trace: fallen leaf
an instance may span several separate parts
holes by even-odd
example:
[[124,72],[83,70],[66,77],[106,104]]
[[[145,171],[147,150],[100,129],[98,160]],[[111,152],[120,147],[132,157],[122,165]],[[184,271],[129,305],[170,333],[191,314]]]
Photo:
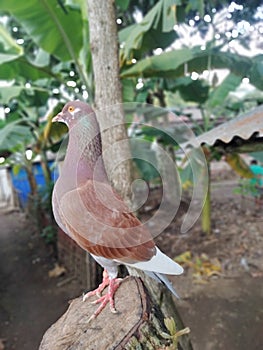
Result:
[[186,251],[181,254],[175,257],[174,260],[179,263],[189,263],[191,261],[192,255],[190,251]]
[[49,277],[51,278],[56,277],[58,277],[66,273],[66,271],[65,267],[61,266],[60,265],[56,263],[54,268],[48,272]]

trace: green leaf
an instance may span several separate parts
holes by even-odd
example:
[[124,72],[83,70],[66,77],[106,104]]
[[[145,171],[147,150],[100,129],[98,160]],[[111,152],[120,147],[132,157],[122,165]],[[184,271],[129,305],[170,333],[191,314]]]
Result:
[[116,0],[116,4],[122,11],[126,11],[129,5],[130,1],[131,0]]
[[198,11],[201,18],[202,17],[204,16],[204,1],[202,0],[189,0],[188,3],[187,7],[186,8],[186,12],[188,12],[192,10],[194,11]]
[[176,332],[176,325],[174,319],[171,317],[168,318],[168,317],[164,319],[164,321],[165,325],[169,332],[172,337]]
[[[121,54],[125,60],[129,60],[134,57],[138,59],[142,57],[144,54],[157,48],[165,49],[174,42],[177,37],[177,33],[173,31],[166,33],[161,32],[159,28],[156,29],[152,28],[149,31],[145,32],[143,36],[136,38],[139,40],[131,43],[133,32],[134,25],[126,28],[121,31],[120,42],[125,43],[124,49],[122,50]],[[134,47],[129,47],[130,45],[134,45]]]
[[[195,71],[198,73],[202,73],[206,69],[230,69],[232,73],[240,77],[248,76],[250,72],[254,57],[241,56],[227,52],[220,52],[218,47],[210,50],[203,50],[199,47],[195,47],[193,48],[185,48],[168,52],[165,52],[157,56],[151,56],[141,60],[129,68],[122,69],[121,78],[134,77],[158,77],[171,79],[180,77],[185,75],[185,69],[187,68],[187,73]],[[253,85],[253,81],[251,78],[251,82]]]
[[44,137],[49,138],[52,142],[53,143],[57,143],[62,140],[63,137],[67,134],[68,130],[67,126],[63,123],[52,123],[51,128],[48,132],[47,128],[48,130],[48,126],[45,127],[44,133]]
[[22,167],[22,165],[17,163],[18,164],[14,164],[12,168],[13,173],[16,177],[18,175]]
[[[28,103],[32,102],[33,107],[41,106],[45,105],[48,97],[49,95],[49,90],[48,86],[49,82],[46,78],[42,80],[38,80],[35,84],[36,85],[29,87],[31,88],[26,88],[25,85],[0,86],[0,102],[3,104],[8,104],[10,100],[20,95],[23,90],[24,92],[23,96],[26,96],[27,100]],[[29,111],[29,108],[26,110]]]
[[23,78],[26,80],[31,80],[31,81],[49,77],[49,78],[53,76],[53,74],[47,69],[40,68],[33,65],[22,56],[17,59],[10,62],[6,63],[0,65],[0,75],[2,80],[5,80],[18,79],[19,76],[21,80]]
[[4,128],[0,129],[0,150],[12,150],[21,144],[24,144],[29,141],[32,137],[32,135],[29,127],[28,126],[20,125],[21,121],[15,121],[6,125]]
[[80,11],[67,7],[67,12],[65,13],[56,0],[41,0],[37,1],[33,0],[22,1],[12,0],[1,0],[0,5],[0,11],[7,11],[16,18],[30,37],[34,40],[36,44],[49,53],[52,54],[62,61],[71,60],[76,58],[80,51],[82,46],[82,20]]
[[193,186],[193,180],[194,182],[192,168],[191,169],[191,164],[187,163],[187,165],[179,171],[180,178],[183,188],[185,188]]
[[171,44],[176,39],[176,34],[173,29],[173,28],[176,23],[175,9],[178,1],[174,0],[160,0],[146,15],[140,23],[132,25],[124,29],[119,32],[119,41],[124,44],[123,55],[126,60],[128,60],[135,56],[134,52],[141,50],[145,52],[159,47],[164,48]]
[[162,30],[163,32],[167,32],[172,31],[174,26],[176,23],[176,5],[180,4],[180,1],[169,0],[165,0],[163,1],[162,12]]
[[208,106],[211,107],[215,107],[215,106],[223,104],[225,100],[229,93],[230,92],[236,89],[240,84],[242,80],[242,76],[238,76],[234,74],[230,73],[228,75],[220,85],[216,88],[214,90],[211,94],[208,101]]
[[47,52],[40,48],[39,48],[35,56],[34,60],[28,58],[29,62],[34,66],[39,67],[44,67],[49,65],[50,60],[50,56]]
[[0,23],[0,64],[3,63],[11,61],[22,55],[23,55],[23,48],[20,46],[16,44],[16,42],[10,35],[2,25]]
[[134,80],[130,79],[123,79],[122,81],[123,97],[123,101],[126,102],[133,102],[135,97],[135,85]]
[[[144,139],[151,140],[149,141],[153,141],[156,139],[164,145],[168,145],[177,146],[177,143],[173,136],[173,130],[165,129],[154,128],[146,126],[142,126],[140,135],[144,137]],[[158,116],[167,114],[167,110],[166,112],[164,109],[162,114],[160,110],[157,115],[152,114],[154,113],[149,113],[147,117],[145,116],[145,120],[147,118],[147,120],[151,120],[157,117]]]
[[174,51],[166,52],[157,56],[151,56],[141,60],[130,68],[122,72],[121,77],[136,77],[140,76],[147,77],[151,77],[155,76],[164,77],[164,75],[168,77],[172,77],[178,68],[195,57],[192,50],[186,48],[184,49]]
[[209,87],[208,83],[204,80],[199,79],[197,80],[192,80],[191,77],[187,76],[186,77],[182,77],[175,80],[174,90],[176,90],[177,89],[180,93],[181,97],[186,101],[190,101],[199,103],[203,103],[207,100],[209,91]]
[[258,55],[252,60],[253,64],[249,73],[250,83],[257,87],[258,89],[263,90],[263,55]]
[[21,91],[26,88],[23,86],[7,86],[3,87],[0,87],[0,100],[1,104],[8,104],[11,99],[20,95]]
[[[135,164],[136,164],[141,175],[143,179],[147,182],[159,177],[159,173],[156,169],[156,160],[155,153],[151,148],[151,142],[146,141],[142,139],[136,138],[136,142],[133,138],[131,145],[131,150]],[[140,157],[137,157],[139,153]]]

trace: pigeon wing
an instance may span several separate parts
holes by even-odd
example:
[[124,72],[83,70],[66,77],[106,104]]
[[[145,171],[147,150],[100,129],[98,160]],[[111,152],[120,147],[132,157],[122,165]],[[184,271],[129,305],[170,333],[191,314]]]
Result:
[[116,259],[123,263],[131,263],[150,260],[156,253],[156,247],[149,232],[133,213],[129,212],[128,208],[119,195],[114,192],[111,186],[105,183],[88,180],[84,185],[68,192],[63,195],[58,203],[60,210],[60,219],[67,232],[77,241],[77,243],[92,254],[110,259]]

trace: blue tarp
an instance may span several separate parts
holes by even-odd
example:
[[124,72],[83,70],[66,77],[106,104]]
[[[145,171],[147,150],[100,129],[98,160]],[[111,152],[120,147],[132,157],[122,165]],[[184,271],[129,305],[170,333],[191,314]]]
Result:
[[[26,172],[24,169],[20,169],[19,173],[15,175],[11,169],[10,173],[13,185],[18,195],[19,200],[20,204],[23,208],[26,206],[30,192],[30,187]],[[46,185],[44,175],[40,163],[37,163],[33,164],[33,170],[35,177],[39,190],[41,190],[45,189]],[[53,169],[53,162],[49,162],[49,166],[52,170],[52,178],[57,178],[57,171]]]

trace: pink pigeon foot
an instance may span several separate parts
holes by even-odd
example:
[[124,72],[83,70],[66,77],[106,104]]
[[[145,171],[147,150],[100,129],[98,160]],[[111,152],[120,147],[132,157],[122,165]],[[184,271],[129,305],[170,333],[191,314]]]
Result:
[[106,270],[104,270],[103,273],[103,279],[101,284],[94,290],[87,293],[83,295],[83,301],[84,301],[90,297],[94,295],[98,295],[96,296],[101,297],[101,294],[104,289],[109,285],[110,281],[108,274]]
[[117,313],[117,311],[115,307],[114,299],[114,295],[119,286],[122,279],[118,278],[109,278],[108,274],[106,270],[104,270],[103,275],[103,280],[99,287],[93,291],[88,292],[88,293],[83,296],[83,301],[84,301],[91,296],[95,295],[100,296],[103,290],[108,286],[108,290],[106,294],[100,297],[96,300],[91,303],[94,304],[101,304],[98,308],[94,313],[89,319],[88,321],[90,321],[98,316],[108,303],[110,304],[110,309],[112,313]]

